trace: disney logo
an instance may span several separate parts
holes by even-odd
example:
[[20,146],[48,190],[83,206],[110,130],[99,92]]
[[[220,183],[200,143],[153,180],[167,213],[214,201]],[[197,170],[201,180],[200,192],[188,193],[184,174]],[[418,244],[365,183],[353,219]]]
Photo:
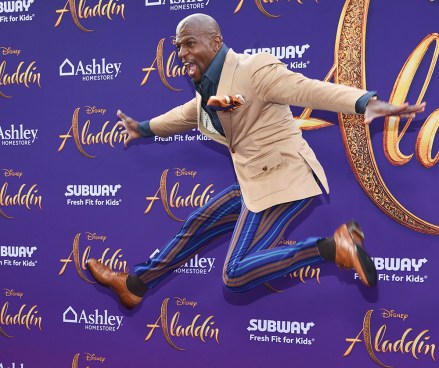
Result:
[[178,306],[190,306],[194,308],[196,307],[198,303],[194,301],[189,301],[185,298],[183,298],[175,297],[177,307]]
[[86,360],[89,361],[98,361],[102,363],[104,363],[105,359],[104,357],[100,357],[95,354],[85,353],[86,355]]
[[12,289],[6,289],[5,287],[4,291],[5,289],[5,296],[10,297],[18,297],[20,298],[25,294],[21,292],[17,292]]
[[21,52],[21,50],[15,50],[10,47],[0,47],[3,56],[4,55],[10,55],[14,54],[18,56]]
[[102,108],[98,108],[95,106],[85,106],[86,110],[85,110],[87,114],[97,114],[99,113],[103,115],[106,113],[106,109]]
[[180,176],[190,176],[194,177],[197,173],[196,171],[190,171],[185,168],[174,168],[175,172],[175,175],[179,177]]
[[404,321],[408,318],[408,314],[398,313],[397,313],[393,310],[387,310],[383,308],[379,309],[383,311],[382,314],[381,312],[383,318],[399,318],[403,320]]
[[93,241],[94,240],[99,240],[103,242],[106,240],[106,236],[104,235],[98,235],[95,233],[86,232],[87,240]]
[[11,169],[3,169],[4,173],[5,178],[6,177],[15,176],[21,178],[22,174],[22,172],[15,172]]

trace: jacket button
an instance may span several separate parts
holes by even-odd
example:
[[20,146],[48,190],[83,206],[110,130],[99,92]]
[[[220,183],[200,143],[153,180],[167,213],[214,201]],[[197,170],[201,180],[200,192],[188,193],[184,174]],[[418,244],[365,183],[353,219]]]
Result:
[[261,169],[264,171],[267,171],[268,170],[267,166],[265,166]]

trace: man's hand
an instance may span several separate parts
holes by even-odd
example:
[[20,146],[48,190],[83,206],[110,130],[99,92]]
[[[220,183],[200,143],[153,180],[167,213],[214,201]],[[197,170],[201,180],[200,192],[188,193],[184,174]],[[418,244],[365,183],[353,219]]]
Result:
[[116,125],[124,128],[125,129],[121,131],[121,134],[125,136],[124,145],[127,146],[127,145],[130,141],[141,137],[140,131],[139,129],[138,122],[131,118],[127,116],[120,110],[117,111],[117,116],[119,117],[120,121],[118,121]]
[[371,99],[367,105],[364,115],[364,125],[370,124],[375,118],[386,116],[398,116],[404,119],[414,118],[417,113],[422,113],[425,109],[426,103],[424,102],[420,104],[414,105],[409,105],[409,103],[405,103],[399,106],[393,105],[383,101]]

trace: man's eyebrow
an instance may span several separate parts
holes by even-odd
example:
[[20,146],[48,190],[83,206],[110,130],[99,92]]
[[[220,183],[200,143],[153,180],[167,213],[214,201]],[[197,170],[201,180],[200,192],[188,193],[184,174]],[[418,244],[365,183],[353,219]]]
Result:
[[193,41],[196,40],[196,37],[192,35],[187,35],[189,36],[185,36],[181,37],[178,41],[177,37],[174,38],[174,44],[181,44],[189,41]]

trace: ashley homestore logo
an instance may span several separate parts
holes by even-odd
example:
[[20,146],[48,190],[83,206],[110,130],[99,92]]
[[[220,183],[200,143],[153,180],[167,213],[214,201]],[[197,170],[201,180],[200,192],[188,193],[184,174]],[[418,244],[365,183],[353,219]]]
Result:
[[151,6],[164,5],[169,4],[169,9],[173,11],[178,10],[197,10],[204,9],[209,4],[210,0],[145,0],[145,6]]
[[67,58],[63,61],[59,68],[59,75],[63,77],[66,76],[78,76],[82,77],[82,81],[91,81],[108,80],[112,80],[118,76],[121,70],[121,63],[117,63],[107,62],[105,56],[99,60],[94,58],[89,62],[85,62],[81,61],[74,63]]
[[63,313],[63,323],[83,324],[86,330],[105,331],[109,331],[113,332],[118,331],[122,324],[123,316],[112,315],[108,313],[108,310],[104,310],[102,314],[97,308],[92,313],[88,313],[83,309],[78,313],[71,305]]

